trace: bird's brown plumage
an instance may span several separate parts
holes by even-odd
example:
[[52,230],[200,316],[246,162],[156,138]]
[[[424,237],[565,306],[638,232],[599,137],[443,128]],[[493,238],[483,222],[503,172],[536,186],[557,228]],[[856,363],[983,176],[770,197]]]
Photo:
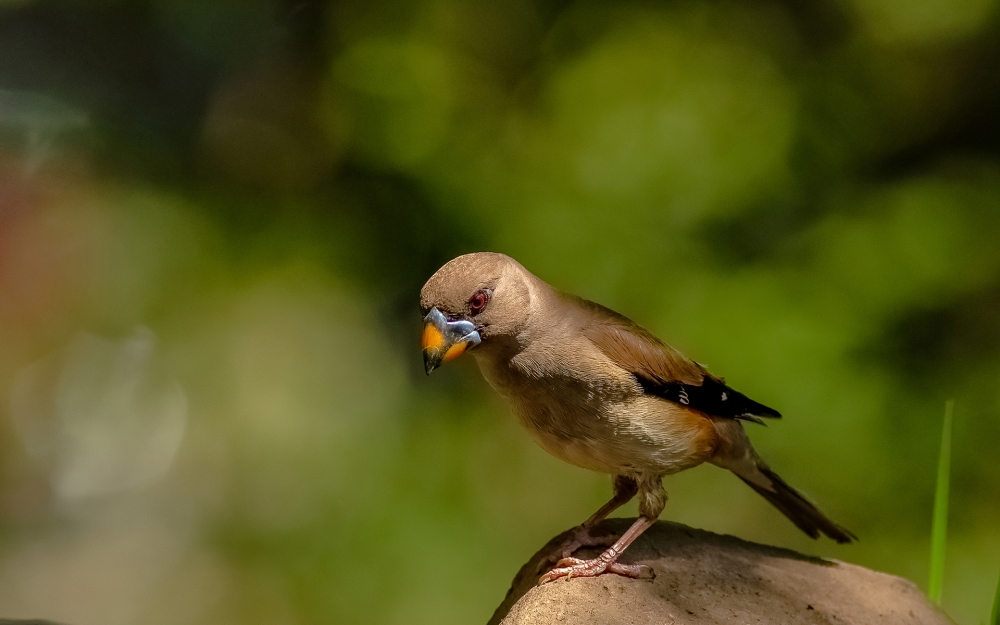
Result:
[[[421,306],[426,311],[435,307],[450,319],[466,319],[476,324],[483,342],[473,350],[485,378],[510,403],[522,423],[545,449],[572,464],[616,475],[637,485],[642,516],[656,519],[666,499],[659,478],[707,461],[731,470],[814,537],[821,532],[843,543],[852,537],[781,480],[758,457],[744,431],[741,421],[780,416],[776,411],[747,398],[628,318],[590,301],[557,291],[507,256],[494,253],[477,253],[459,257],[438,270],[421,291]],[[467,304],[472,293],[486,289],[493,297],[485,309],[474,315]]]
[[585,299],[570,295],[565,295],[575,308],[590,317],[582,329],[583,334],[619,367],[638,376],[664,383],[680,383],[690,385],[701,385],[706,375],[705,369],[659,339],[647,330],[626,317],[610,309]]

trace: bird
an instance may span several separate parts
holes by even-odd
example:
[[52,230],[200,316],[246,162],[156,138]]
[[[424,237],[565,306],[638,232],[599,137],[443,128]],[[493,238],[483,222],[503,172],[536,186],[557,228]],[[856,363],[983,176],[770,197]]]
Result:
[[[540,585],[560,578],[591,577],[606,573],[641,578],[654,575],[648,566],[618,562],[623,551],[659,518],[667,499],[661,478],[707,462],[731,471],[814,539],[824,535],[842,544],[857,540],[855,535],[831,520],[769,468],[753,447],[743,425],[781,416],[779,412],[747,397],[625,316],[596,303],[551,287],[508,255],[495,252],[477,252],[454,257],[431,276],[419,292],[423,322],[421,344],[426,374],[467,352],[473,355],[485,379],[507,402],[522,425],[542,448],[566,463],[612,475],[613,497],[573,531],[547,561],[556,565],[538,579]],[[595,536],[590,533],[599,522],[637,496],[639,517],[620,537]],[[572,557],[583,546],[608,547],[593,560]]]

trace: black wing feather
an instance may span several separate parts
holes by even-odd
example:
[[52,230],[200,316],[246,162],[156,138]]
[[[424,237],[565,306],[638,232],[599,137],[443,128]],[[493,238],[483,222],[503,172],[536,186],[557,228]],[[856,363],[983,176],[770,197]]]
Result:
[[759,417],[780,418],[780,412],[755,401],[729,387],[721,380],[709,375],[705,376],[701,385],[694,385],[678,383],[667,383],[636,375],[637,379],[645,392],[714,416],[750,421],[763,424]]

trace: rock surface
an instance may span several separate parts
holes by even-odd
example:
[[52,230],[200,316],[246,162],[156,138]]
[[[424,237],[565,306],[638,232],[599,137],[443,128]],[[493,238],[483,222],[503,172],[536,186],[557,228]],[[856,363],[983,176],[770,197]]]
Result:
[[[623,555],[622,562],[639,562],[652,566],[657,576],[652,580],[635,580],[613,575],[557,581],[538,587],[538,563],[560,543],[566,534],[555,537],[519,571],[506,598],[490,620],[490,625],[537,625],[555,623],[566,625],[636,625],[680,623],[752,624],[793,623],[833,625],[951,624],[914,584],[904,579],[838,561],[822,559],[661,521],[645,532]],[[602,523],[594,533],[623,533],[633,519],[613,519]],[[577,557],[591,557],[599,551],[586,549],[577,552]]]

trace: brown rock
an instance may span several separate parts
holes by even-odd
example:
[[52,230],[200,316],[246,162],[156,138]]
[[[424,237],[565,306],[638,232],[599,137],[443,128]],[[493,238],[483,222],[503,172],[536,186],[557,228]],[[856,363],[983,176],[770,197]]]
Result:
[[[662,625],[674,623],[760,624],[791,623],[834,625],[950,624],[951,620],[931,604],[911,581],[855,565],[798,554],[792,551],[762,545],[662,521],[645,532],[623,555],[622,562],[640,562],[651,566],[657,574],[653,580],[635,580],[613,575],[557,581],[536,587],[538,563],[563,540],[565,533],[553,539],[519,570],[505,599],[490,621],[490,625],[579,625]],[[595,533],[625,531],[632,519],[612,519],[601,524]],[[592,557],[596,550],[580,550],[578,557]]]

